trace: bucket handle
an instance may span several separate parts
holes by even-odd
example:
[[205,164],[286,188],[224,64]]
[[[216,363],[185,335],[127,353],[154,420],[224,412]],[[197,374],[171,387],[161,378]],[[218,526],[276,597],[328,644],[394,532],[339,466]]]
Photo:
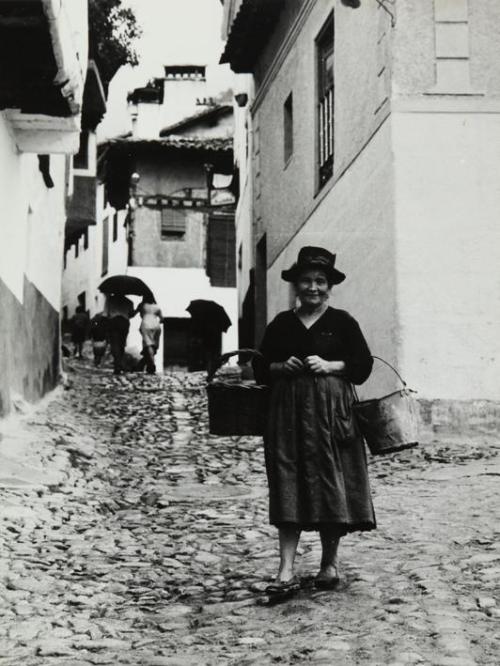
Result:
[[255,357],[263,357],[263,355],[257,350],[250,348],[243,348],[222,354],[218,359],[214,368],[210,373],[207,373],[207,383],[210,383],[214,377],[216,373],[230,358],[237,355],[246,353],[250,354]]
[[406,388],[407,384],[403,379],[397,370],[388,362],[382,358],[374,355],[372,355],[372,358],[380,361],[386,365],[391,369],[392,369],[401,382],[404,388]]
[[[407,389],[407,383],[403,379],[397,370],[388,362],[384,359],[378,356],[372,355],[372,358],[380,361],[389,367],[396,375],[403,385],[403,389],[411,391],[411,389]],[[352,387],[355,399],[355,402],[359,403],[360,402],[358,394],[356,388],[354,384],[352,384]]]

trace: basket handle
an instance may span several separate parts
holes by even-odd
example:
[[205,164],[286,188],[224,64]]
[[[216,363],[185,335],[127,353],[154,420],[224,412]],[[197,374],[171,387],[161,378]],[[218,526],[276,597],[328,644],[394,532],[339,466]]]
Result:
[[224,353],[219,357],[215,366],[210,373],[207,373],[207,383],[210,383],[213,378],[218,370],[232,357],[241,354],[248,353],[254,356],[263,357],[263,355],[257,350],[250,348],[244,348]]
[[403,379],[397,370],[388,362],[382,358],[374,355],[372,355],[372,358],[380,361],[386,365],[391,369],[392,369],[401,382],[404,388],[406,388],[407,384]]

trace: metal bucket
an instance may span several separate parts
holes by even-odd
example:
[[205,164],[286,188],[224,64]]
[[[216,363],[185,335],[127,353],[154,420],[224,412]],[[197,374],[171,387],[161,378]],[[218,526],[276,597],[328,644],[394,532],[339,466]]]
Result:
[[370,451],[373,455],[380,455],[408,449],[418,445],[419,420],[419,405],[413,396],[415,392],[406,387],[406,383],[392,366],[382,359],[373,356],[390,367],[396,374],[403,384],[403,389],[380,398],[355,402],[353,408],[357,424],[367,444]]

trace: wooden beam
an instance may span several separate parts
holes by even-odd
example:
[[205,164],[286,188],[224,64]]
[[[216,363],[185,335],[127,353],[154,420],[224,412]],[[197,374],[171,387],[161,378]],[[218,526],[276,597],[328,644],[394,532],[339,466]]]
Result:
[[43,18],[38,16],[4,16],[0,15],[0,28],[14,28],[19,29],[26,28],[33,29],[41,27],[43,24]]

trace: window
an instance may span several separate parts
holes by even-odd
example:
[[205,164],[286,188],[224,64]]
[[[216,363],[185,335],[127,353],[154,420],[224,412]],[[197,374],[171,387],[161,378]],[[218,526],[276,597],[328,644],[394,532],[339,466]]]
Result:
[[334,143],[334,28],[333,13],[327,21],[316,40],[317,65],[318,113],[318,151],[319,187],[323,186],[333,174]]
[[106,275],[108,271],[109,251],[109,220],[107,217],[103,220],[102,231],[102,276]]
[[115,211],[114,215],[113,216],[113,242],[117,241],[118,235],[118,212]]
[[75,243],[74,248],[75,246],[75,250],[74,257],[77,258],[78,258],[79,254],[79,238],[78,238]]
[[284,163],[287,165],[293,153],[293,98],[291,92],[284,103],[283,112],[284,142]]
[[87,228],[84,233],[84,238],[83,249],[86,250],[88,249],[89,245],[89,232]]
[[169,208],[161,208],[161,238],[164,240],[183,240],[186,232],[186,211]]
[[83,129],[80,133],[80,138],[79,151],[74,155],[73,160],[73,165],[75,169],[88,169],[89,163],[89,132]]

